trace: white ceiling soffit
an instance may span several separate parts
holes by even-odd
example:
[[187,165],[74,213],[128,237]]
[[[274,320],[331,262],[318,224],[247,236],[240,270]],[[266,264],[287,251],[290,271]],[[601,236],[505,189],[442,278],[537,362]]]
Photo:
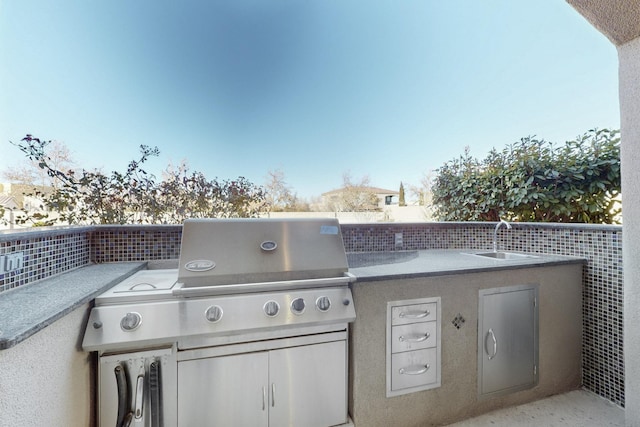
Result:
[[622,45],[640,36],[640,0],[565,0],[571,5],[582,15],[596,28],[601,32],[613,43],[617,46]]

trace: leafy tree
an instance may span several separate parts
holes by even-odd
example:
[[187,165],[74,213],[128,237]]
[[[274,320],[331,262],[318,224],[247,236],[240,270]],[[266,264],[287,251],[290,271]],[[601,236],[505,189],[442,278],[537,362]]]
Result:
[[436,216],[442,220],[460,220],[496,221],[501,218],[520,221],[547,222],[617,223],[621,211],[620,204],[621,188],[619,131],[606,129],[600,130],[594,129],[561,146],[533,137],[524,138],[500,151],[493,149],[483,161],[472,157],[468,147],[460,158],[449,161],[438,169],[433,188],[433,198]]
[[239,177],[234,180],[221,180],[216,179],[209,181],[201,172],[189,172],[188,166],[183,162],[177,170],[166,169],[165,174],[165,179],[154,188],[151,203],[146,203],[149,208],[148,216],[158,223],[179,223],[188,218],[196,218],[217,217],[221,218],[244,217],[256,217],[266,209],[265,195],[263,189],[254,185],[244,177]]
[[163,182],[156,183],[155,178],[141,167],[149,157],[159,155],[159,149],[140,145],[140,157],[130,162],[125,173],[113,172],[108,176],[98,171],[61,171],[53,166],[45,149],[49,143],[27,134],[17,146],[25,153],[28,159],[36,162],[58,185],[52,193],[35,192],[49,210],[56,213],[55,219],[48,215],[25,213],[18,221],[25,223],[29,221],[43,225],[52,225],[57,223],[80,224],[172,223],[178,223],[189,217],[247,217],[256,216],[264,210],[264,191],[242,177],[235,180],[209,181],[200,172],[190,172],[184,163],[178,170],[168,171]]

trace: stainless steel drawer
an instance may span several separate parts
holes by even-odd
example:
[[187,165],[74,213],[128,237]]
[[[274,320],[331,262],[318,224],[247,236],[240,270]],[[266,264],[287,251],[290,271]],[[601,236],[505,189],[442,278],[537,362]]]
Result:
[[430,321],[397,326],[392,326],[392,353],[423,349],[437,346],[437,321]]
[[433,321],[437,320],[437,303],[426,303],[424,304],[406,305],[394,307],[392,309],[392,326],[418,322]]
[[391,389],[396,390],[414,387],[423,386],[437,381],[437,370],[438,368],[436,348],[428,348],[430,349],[418,350],[393,354],[391,364]]

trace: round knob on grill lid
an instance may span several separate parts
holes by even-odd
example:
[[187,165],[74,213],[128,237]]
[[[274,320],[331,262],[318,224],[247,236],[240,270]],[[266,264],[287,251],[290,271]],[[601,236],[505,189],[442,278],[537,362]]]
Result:
[[272,251],[276,249],[277,247],[277,243],[274,241],[267,240],[269,241],[265,241],[260,244],[260,248],[265,251]]

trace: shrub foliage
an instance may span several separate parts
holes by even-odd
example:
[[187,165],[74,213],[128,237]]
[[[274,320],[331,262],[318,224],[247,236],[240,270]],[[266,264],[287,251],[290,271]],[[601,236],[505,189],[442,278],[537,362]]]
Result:
[[549,142],[533,137],[524,138],[500,151],[493,149],[484,160],[471,157],[468,147],[462,156],[446,163],[438,169],[433,186],[433,200],[436,217],[446,221],[496,221],[500,219],[535,222],[617,223],[620,217],[621,205],[620,139],[618,130],[594,129],[573,140],[557,146]]
[[187,218],[210,217],[255,217],[266,208],[264,190],[242,177],[232,180],[208,180],[201,172],[190,172],[185,165],[173,170],[167,170],[165,179],[159,182],[141,167],[150,157],[159,155],[159,149],[141,145],[139,158],[130,162],[125,172],[113,172],[109,175],[96,171],[61,171],[52,166],[46,153],[46,147],[50,142],[28,135],[17,145],[30,160],[34,160],[51,177],[60,183],[53,191],[46,194],[37,190],[32,194],[43,200],[45,210],[56,214],[27,212],[15,220],[22,223],[32,222],[37,225],[70,224],[151,224],[180,223]]

